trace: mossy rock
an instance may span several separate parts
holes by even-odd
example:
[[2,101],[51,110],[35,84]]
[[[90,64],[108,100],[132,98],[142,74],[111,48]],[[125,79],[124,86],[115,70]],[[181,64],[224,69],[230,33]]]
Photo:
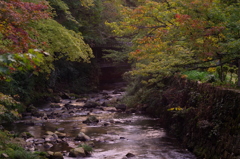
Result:
[[99,118],[98,120],[95,116],[90,116],[84,121],[82,122],[88,124],[94,123],[98,123],[99,122]]

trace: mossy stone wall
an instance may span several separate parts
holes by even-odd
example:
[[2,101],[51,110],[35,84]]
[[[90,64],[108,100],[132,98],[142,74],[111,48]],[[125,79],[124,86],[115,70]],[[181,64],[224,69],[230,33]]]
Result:
[[[161,94],[161,102],[156,105],[156,109],[148,109],[151,110],[157,110],[161,120],[170,131],[183,141],[184,145],[198,156],[201,158],[210,159],[240,159],[240,91],[228,89],[227,88],[215,87],[210,84],[191,81],[183,78],[178,78],[169,78],[164,81],[166,87]],[[170,108],[183,108],[179,109],[173,110]]]

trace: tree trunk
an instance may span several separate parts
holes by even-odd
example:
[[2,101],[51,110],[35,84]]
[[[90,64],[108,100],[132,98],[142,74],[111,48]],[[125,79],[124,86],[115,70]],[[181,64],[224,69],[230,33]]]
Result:
[[240,87],[240,59],[238,59],[238,82],[237,86]]

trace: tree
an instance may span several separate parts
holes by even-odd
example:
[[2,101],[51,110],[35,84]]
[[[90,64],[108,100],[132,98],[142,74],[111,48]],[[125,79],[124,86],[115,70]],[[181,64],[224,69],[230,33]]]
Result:
[[30,37],[28,32],[32,30],[30,26],[29,28],[29,23],[43,19],[51,18],[50,17],[50,12],[49,12],[47,4],[43,1],[37,4],[28,2],[23,2],[19,0],[14,0],[16,1],[0,1],[0,9],[1,13],[0,20],[0,40],[1,38],[0,47],[0,54],[9,53],[25,53],[30,49],[35,47],[34,42],[34,40]]
[[85,62],[90,62],[90,58],[93,58],[92,50],[91,49],[83,40],[83,38],[80,33],[77,33],[73,31],[67,29],[53,19],[49,19],[41,21],[34,23],[30,25],[37,31],[38,35],[37,37],[33,35],[33,39],[35,39],[38,43],[38,48],[40,48],[44,50],[49,53],[49,56],[46,56],[45,59],[46,62],[40,67],[43,69],[48,72],[51,72],[51,69],[54,69],[54,66],[52,62],[58,60],[62,58],[66,60],[72,61]]
[[[53,14],[46,0],[6,0],[4,1],[0,1],[0,40],[0,73],[1,93],[13,95],[19,95],[22,102],[29,103],[34,97],[36,95],[43,93],[49,86],[50,81],[48,81],[49,78],[57,80],[51,76],[56,68],[54,63],[57,61],[65,61],[90,62],[90,60],[93,56],[90,46],[85,43],[80,32],[76,32],[72,30],[69,30],[56,21],[52,18]],[[87,5],[88,0],[84,1],[84,5]]]
[[[236,15],[239,8],[235,3],[234,8],[231,4],[225,12],[224,7],[227,7],[217,0],[189,0],[183,1],[177,0],[172,0],[156,2],[156,1],[147,0],[136,7],[122,7],[122,12],[123,18],[121,21],[108,23],[108,25],[112,27],[117,36],[128,37],[130,42],[132,43],[132,51],[129,55],[130,59],[135,62],[135,69],[131,72],[134,74],[139,74],[150,77],[150,82],[156,82],[163,77],[185,69],[193,69],[214,67],[229,63],[238,57],[238,54],[229,51],[230,47],[230,42],[227,48],[226,43],[229,39],[229,35],[232,35],[233,31],[229,28],[229,24],[233,23],[236,24]],[[236,13],[234,14],[230,14],[231,11]],[[229,19],[233,20],[230,23]],[[235,19],[231,18],[229,17],[235,17]]]

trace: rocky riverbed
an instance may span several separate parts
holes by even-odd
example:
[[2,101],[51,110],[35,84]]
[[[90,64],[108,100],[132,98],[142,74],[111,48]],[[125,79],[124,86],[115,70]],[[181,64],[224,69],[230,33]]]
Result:
[[66,93],[62,93],[52,102],[46,104],[40,108],[30,106],[27,112],[23,114],[23,118],[12,125],[5,125],[5,128],[10,130],[19,136],[21,140],[24,140],[23,144],[28,151],[44,151],[48,153],[50,158],[55,159],[59,159],[63,158],[67,159],[74,158],[105,159],[122,159],[126,158],[153,159],[195,159],[195,156],[181,147],[179,143],[173,138],[167,135],[166,131],[158,124],[158,119],[150,118],[132,110],[128,110],[125,105],[119,102],[125,92],[120,87],[112,90],[104,90],[98,93],[88,94],[76,98]]

